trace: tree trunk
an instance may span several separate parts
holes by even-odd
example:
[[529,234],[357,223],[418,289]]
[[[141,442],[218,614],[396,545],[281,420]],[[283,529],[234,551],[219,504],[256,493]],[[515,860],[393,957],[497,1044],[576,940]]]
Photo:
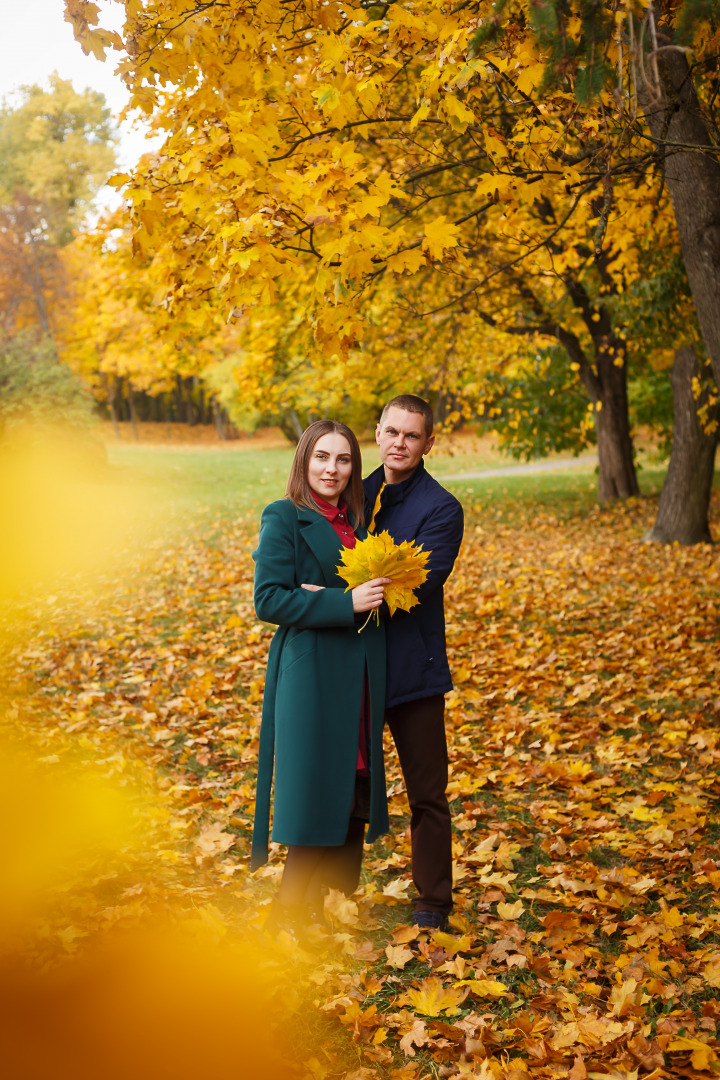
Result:
[[195,426],[197,422],[197,412],[194,397],[195,381],[194,377],[185,377],[184,382],[186,409],[186,422],[188,426]]
[[279,419],[279,425],[283,433],[290,442],[297,444],[303,433],[303,427],[299,417],[295,409],[289,409],[286,413],[282,414]]
[[[648,80],[641,91],[646,120],[654,138],[663,144],[665,152],[665,178],[672,203],[680,237],[682,253],[702,335],[710,358],[716,383],[720,386],[720,164],[706,125],[695,89],[685,53],[673,45],[671,31],[662,26],[657,29],[658,52],[647,58]],[[673,144],[698,148],[674,151]],[[652,76],[656,64],[657,78]]]
[[[692,387],[693,378],[700,374],[696,353],[692,347],[683,347],[677,351],[671,376],[674,407],[673,440],[669,467],[659,502],[656,522],[644,540],[689,545],[712,541],[708,520],[708,512],[711,493],[718,433],[706,434],[698,415],[698,409],[707,403],[707,390],[696,400]],[[715,420],[720,411],[716,405]]]
[[611,360],[598,358],[597,375],[600,386],[600,394],[595,406],[594,416],[598,449],[598,496],[600,503],[616,499],[625,499],[639,495],[639,487],[635,470],[632,439],[630,431],[627,394],[626,365],[616,366]]
[[176,418],[178,422],[183,422],[183,406],[184,402],[183,385],[180,377],[176,372],[175,376],[174,393],[174,400],[176,412]]
[[169,437],[170,431],[168,405],[168,391],[163,391],[158,398],[159,402],[160,414],[159,418],[166,426],[166,436]]
[[603,312],[594,341],[596,349],[595,364],[591,364],[575,334],[559,327],[556,335],[568,353],[571,360],[579,366],[580,377],[592,405],[598,450],[598,498],[601,503],[617,499],[625,499],[639,495],[629,417],[627,393],[627,372],[624,343],[612,332],[607,313]]
[[213,418],[218,438],[218,440],[223,441],[226,439],[226,433],[223,414],[223,411],[213,394],[211,398],[211,402]]
[[117,382],[114,378],[112,381],[112,393],[110,389],[111,384],[108,375],[103,373],[103,381],[105,385],[105,390],[109,406],[115,436],[120,441],[120,432],[117,415],[116,406]]
[[128,378],[127,385],[128,405],[133,437],[136,442],[139,441],[139,437],[137,423],[137,417],[134,399],[134,392],[130,381]]
[[45,293],[45,287],[38,257],[37,246],[38,241],[31,239],[27,246],[31,265],[29,269],[30,285],[40,325],[44,334],[51,336]]
[[228,410],[223,407],[223,411],[226,431],[226,438],[231,441],[238,440],[239,434],[234,422],[231,418]]

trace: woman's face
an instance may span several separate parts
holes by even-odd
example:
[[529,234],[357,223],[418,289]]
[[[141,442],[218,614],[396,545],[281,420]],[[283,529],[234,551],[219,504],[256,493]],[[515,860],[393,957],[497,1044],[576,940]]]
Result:
[[351,447],[345,436],[334,432],[330,432],[320,437],[313,447],[308,466],[308,482],[311,490],[333,505],[337,506],[339,498],[350,480],[352,469]]

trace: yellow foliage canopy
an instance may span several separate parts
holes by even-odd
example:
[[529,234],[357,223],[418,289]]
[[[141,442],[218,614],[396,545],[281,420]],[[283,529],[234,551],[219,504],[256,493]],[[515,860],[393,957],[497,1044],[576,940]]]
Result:
[[[165,143],[117,183],[125,190],[133,243],[169,347],[188,350],[231,320],[237,334],[237,378],[244,405],[270,415],[340,412],[349,400],[364,424],[382,392],[388,397],[412,387],[448,405],[449,422],[494,406],[485,375],[536,362],[538,349],[557,342],[574,355],[573,382],[593,405],[580,434],[598,422],[597,406],[620,398],[608,388],[606,370],[652,359],[654,367],[669,366],[677,345],[672,334],[657,334],[649,349],[636,313],[651,306],[645,284],[654,276],[654,252],[671,261],[679,250],[671,206],[660,192],[645,133],[632,88],[633,49],[625,47],[638,6],[596,5],[618,31],[602,38],[602,63],[617,74],[621,93],[604,92],[581,108],[574,92],[583,64],[564,64],[561,77],[546,85],[547,50],[531,26],[542,4],[416,0],[348,8],[341,0],[183,5],[177,0],[123,0],[126,21],[119,35],[100,28],[111,0],[66,0],[67,16],[87,51],[114,50],[134,106],[149,115]],[[693,31],[696,80],[717,46],[717,30],[699,19]],[[561,32],[570,56],[583,56],[583,19],[568,15]],[[696,334],[693,317],[673,301],[674,327]]]
[[[370,323],[367,298],[377,287],[392,293],[411,280],[417,293],[406,302],[415,313],[454,303],[464,310],[482,295],[484,316],[494,324],[516,324],[518,265],[529,261],[534,285],[524,296],[522,321],[545,325],[540,313],[563,297],[563,276],[588,268],[588,253],[603,246],[604,289],[623,288],[640,274],[636,249],[646,232],[656,246],[665,243],[667,200],[659,211],[653,179],[633,170],[647,149],[642,139],[622,149],[628,163],[614,181],[609,219],[602,207],[614,147],[604,134],[610,122],[622,125],[624,113],[607,93],[579,111],[570,64],[557,86],[541,89],[546,60],[531,29],[531,5],[519,2],[496,33],[483,35],[482,28],[499,21],[495,5],[487,0],[461,7],[432,0],[349,9],[337,0],[315,3],[207,5],[181,11],[176,0],[125,0],[126,22],[120,37],[96,26],[103,7],[83,0],[66,0],[67,14],[85,48],[126,53],[119,66],[136,107],[150,114],[165,138],[162,153],[144,158],[127,187],[136,248],[156,260],[158,287],[170,307],[204,304],[213,291],[226,310],[273,307],[284,282],[308,270],[309,281],[298,301],[320,354],[328,360],[363,343]],[[628,54],[611,35],[603,61],[627,79]],[[563,30],[580,42],[582,21],[573,18]],[[703,53],[713,37],[704,26]],[[558,324],[555,309],[547,325]]]

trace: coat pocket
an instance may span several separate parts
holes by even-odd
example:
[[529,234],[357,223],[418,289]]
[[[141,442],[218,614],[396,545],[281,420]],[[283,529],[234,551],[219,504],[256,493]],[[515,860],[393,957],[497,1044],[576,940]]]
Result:
[[317,647],[316,632],[310,629],[290,630],[283,647],[282,654],[280,658],[280,673],[286,672],[297,663],[306,659],[310,655],[314,653]]

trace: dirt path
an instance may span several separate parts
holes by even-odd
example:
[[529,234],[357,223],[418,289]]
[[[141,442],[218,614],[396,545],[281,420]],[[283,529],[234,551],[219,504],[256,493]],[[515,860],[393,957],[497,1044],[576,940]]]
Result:
[[572,468],[590,464],[597,464],[597,455],[585,455],[576,458],[534,462],[521,465],[506,466],[478,471],[472,471],[443,476],[439,478],[443,483],[456,481],[517,475],[527,475],[543,471]]

